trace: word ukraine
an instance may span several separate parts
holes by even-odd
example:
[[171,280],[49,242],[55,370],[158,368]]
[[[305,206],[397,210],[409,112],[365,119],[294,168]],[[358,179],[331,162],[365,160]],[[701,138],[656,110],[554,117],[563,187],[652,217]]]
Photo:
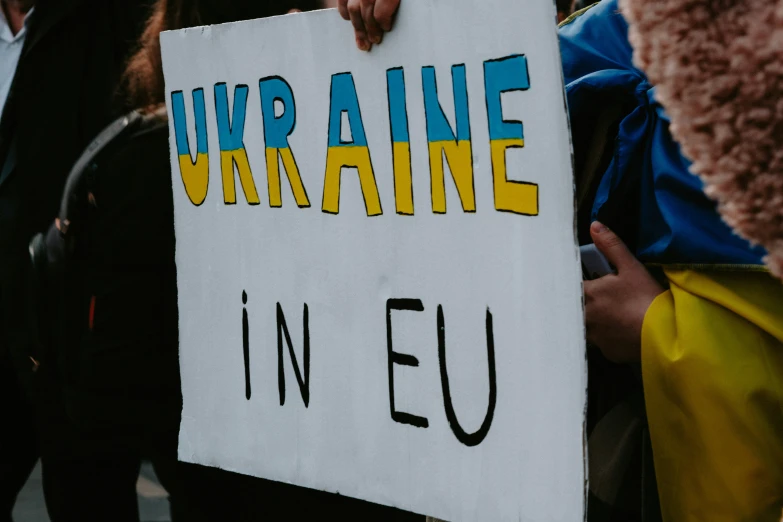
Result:
[[[455,122],[455,128],[450,125],[441,106],[434,67],[426,66],[421,69],[429,158],[432,213],[446,214],[446,201],[444,156],[457,190],[463,211],[472,213],[476,211],[471,133],[465,64],[451,67]],[[524,147],[523,123],[503,119],[501,94],[515,91],[525,91],[530,88],[527,59],[524,55],[513,55],[484,62],[484,83],[490,145],[495,210],[536,217],[539,212],[538,184],[507,179],[506,150]],[[353,76],[350,72],[333,74],[331,78],[328,142],[321,209],[324,213],[338,214],[340,207],[340,187],[343,168],[354,168],[358,175],[367,215],[376,216],[383,212]],[[302,209],[312,206],[288,139],[295,130],[296,118],[295,96],[291,86],[280,76],[259,79],[259,91],[264,132],[269,207],[282,207],[281,162],[297,205]],[[258,189],[245,147],[244,133],[249,87],[241,84],[234,87],[233,107],[229,109],[228,88],[224,82],[214,85],[214,92],[224,204],[236,204],[236,176],[248,205],[260,205]],[[170,93],[180,173],[191,204],[198,206],[205,201],[209,180],[209,156],[204,88],[192,90],[196,143],[195,152],[189,142],[184,93],[180,90]],[[393,68],[386,71],[396,214],[414,215],[414,206],[405,74],[404,68]],[[342,129],[344,119],[350,129]],[[348,134],[351,141],[342,140]],[[275,111],[276,103],[282,110]]]

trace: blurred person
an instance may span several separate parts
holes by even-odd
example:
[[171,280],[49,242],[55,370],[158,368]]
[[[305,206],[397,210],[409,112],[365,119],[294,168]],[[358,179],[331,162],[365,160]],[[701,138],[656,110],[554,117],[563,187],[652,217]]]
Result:
[[[177,462],[177,439],[181,410],[178,352],[178,324],[172,184],[165,96],[159,36],[162,31],[263,17],[316,7],[314,0],[260,2],[253,0],[158,0],[124,76],[123,86],[133,111],[108,128],[122,130],[108,138],[104,132],[87,150],[88,155],[98,151],[83,170],[76,169],[63,198],[76,220],[55,220],[44,240],[46,278],[64,282],[64,290],[52,285],[48,299],[67,303],[64,311],[70,354],[68,373],[77,377],[67,383],[67,406],[83,438],[93,446],[92,456],[81,462],[77,480],[69,486],[72,513],[86,501],[95,520],[138,521],[135,482],[142,457],[150,458],[163,485],[171,493],[172,520],[259,520],[264,518],[302,520],[336,516],[343,520],[420,520],[415,515],[336,495],[245,476],[217,469]],[[33,241],[34,252],[39,252],[40,242]],[[87,500],[99,491],[101,500]]]
[[[783,496],[783,418],[781,411],[783,364],[783,287],[763,266],[768,254],[772,269],[779,271],[779,256],[736,235],[726,225],[670,133],[669,116],[655,98],[655,87],[633,63],[627,25],[615,0],[603,0],[572,17],[560,28],[560,41],[575,154],[579,207],[577,223],[580,245],[592,241],[616,268],[616,274],[585,282],[585,312],[588,342],[600,349],[607,363],[589,378],[588,431],[617,438],[629,432],[641,441],[622,456],[625,461],[644,459],[644,430],[649,430],[657,489],[639,488],[639,477],[624,476],[622,469],[601,484],[603,460],[593,459],[591,443],[590,476],[591,520],[633,520],[657,515],[646,497],[659,498],[662,520],[778,520]],[[639,61],[650,66],[679,119],[674,129],[698,163],[692,167],[715,187],[709,191],[725,205],[720,209],[747,236],[779,249],[781,204],[780,167],[780,54],[775,35],[781,30],[779,2],[694,3],[674,0],[653,5],[630,0],[631,11],[640,22],[635,42],[642,46]],[[371,28],[389,29],[399,0],[375,0],[373,8],[348,11],[361,50],[381,41]],[[642,512],[627,503],[627,484],[641,494]],[[733,69],[742,61],[747,82]],[[643,396],[633,389],[643,384]],[[734,52],[715,52],[725,46]],[[615,427],[602,430],[609,420]]]
[[[0,312],[0,400],[4,427],[0,432],[0,522],[10,522],[13,509],[17,495],[24,485],[38,458],[37,444],[35,438],[34,420],[29,402],[22,390],[3,338],[2,312]],[[31,3],[24,3],[17,1],[1,0],[0,5],[0,115],[2,115],[27,33],[27,23],[32,7]],[[4,176],[0,169],[0,181]]]
[[0,401],[2,416],[0,434],[0,520],[10,520],[15,500],[40,454],[42,460],[44,489],[52,520],[59,520],[57,486],[68,480],[68,471],[79,451],[77,441],[71,437],[61,398],[61,376],[52,349],[52,332],[37,332],[38,338],[28,328],[25,285],[28,238],[35,232],[44,230],[55,214],[69,167],[94,134],[124,110],[115,102],[114,91],[130,46],[138,36],[145,13],[143,2],[128,0],[0,0]]

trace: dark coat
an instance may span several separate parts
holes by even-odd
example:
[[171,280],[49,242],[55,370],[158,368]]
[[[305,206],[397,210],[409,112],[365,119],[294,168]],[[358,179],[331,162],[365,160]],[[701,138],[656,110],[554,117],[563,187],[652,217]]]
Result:
[[[28,327],[26,273],[28,262],[28,243],[35,233],[44,231],[55,217],[66,178],[72,165],[95,135],[119,114],[125,111],[121,98],[116,95],[118,82],[131,49],[134,45],[148,11],[143,0],[37,0],[11,90],[0,121],[0,166],[13,152],[13,168],[0,178],[0,357],[11,357],[21,380],[28,384],[35,381],[35,396],[46,406],[41,413],[46,416],[45,410],[59,411],[59,377],[51,360],[52,345],[48,342],[47,354],[33,348]],[[29,356],[34,353],[42,363],[34,378]],[[42,332],[55,338],[56,332]]]
[[69,376],[65,383],[66,403],[69,415],[85,436],[97,441],[93,447],[105,446],[109,449],[124,445],[144,448],[148,439],[156,440],[178,431],[181,406],[178,351],[178,327],[173,204],[167,125],[165,118],[146,116],[139,125],[111,142],[96,158],[86,173],[94,179],[87,184],[95,202],[87,211],[68,270],[67,317],[70,355],[63,365]]
[[0,183],[0,249],[4,279],[13,274],[5,270],[22,245],[24,250],[32,233],[44,230],[54,216],[68,171],[92,138],[117,116],[125,111],[120,97],[116,95],[117,86],[130,50],[134,46],[147,10],[141,0],[38,0],[30,22],[29,30],[9,96],[0,123],[0,160],[4,159],[15,140],[16,166]]

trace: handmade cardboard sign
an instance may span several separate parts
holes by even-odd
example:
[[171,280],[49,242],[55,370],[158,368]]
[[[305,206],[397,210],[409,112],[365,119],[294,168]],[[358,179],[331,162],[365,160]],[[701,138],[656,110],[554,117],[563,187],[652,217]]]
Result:
[[351,27],[332,10],[172,32],[162,34],[175,209],[183,408],[179,452],[182,460],[355,497],[453,521],[583,520],[584,500],[583,426],[586,382],[580,270],[575,242],[571,153],[552,0],[419,0],[403,4],[394,30],[368,54],[356,50]]

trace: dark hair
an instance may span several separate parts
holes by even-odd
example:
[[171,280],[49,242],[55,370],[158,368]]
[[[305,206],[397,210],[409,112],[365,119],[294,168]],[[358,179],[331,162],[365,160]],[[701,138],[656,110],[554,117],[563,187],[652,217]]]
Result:
[[[4,2],[8,5],[13,5],[23,13],[29,12],[35,4],[35,0],[7,0]],[[0,4],[2,4],[4,0],[0,0]]]
[[159,36],[162,31],[171,30],[272,16],[286,13],[294,7],[305,11],[317,8],[318,0],[157,0],[152,7],[152,13],[140,38],[138,49],[129,61],[123,77],[123,91],[131,107],[139,109],[154,109],[165,102],[164,83]]
[[567,16],[571,14],[574,7],[574,0],[556,0],[557,12],[561,12]]

